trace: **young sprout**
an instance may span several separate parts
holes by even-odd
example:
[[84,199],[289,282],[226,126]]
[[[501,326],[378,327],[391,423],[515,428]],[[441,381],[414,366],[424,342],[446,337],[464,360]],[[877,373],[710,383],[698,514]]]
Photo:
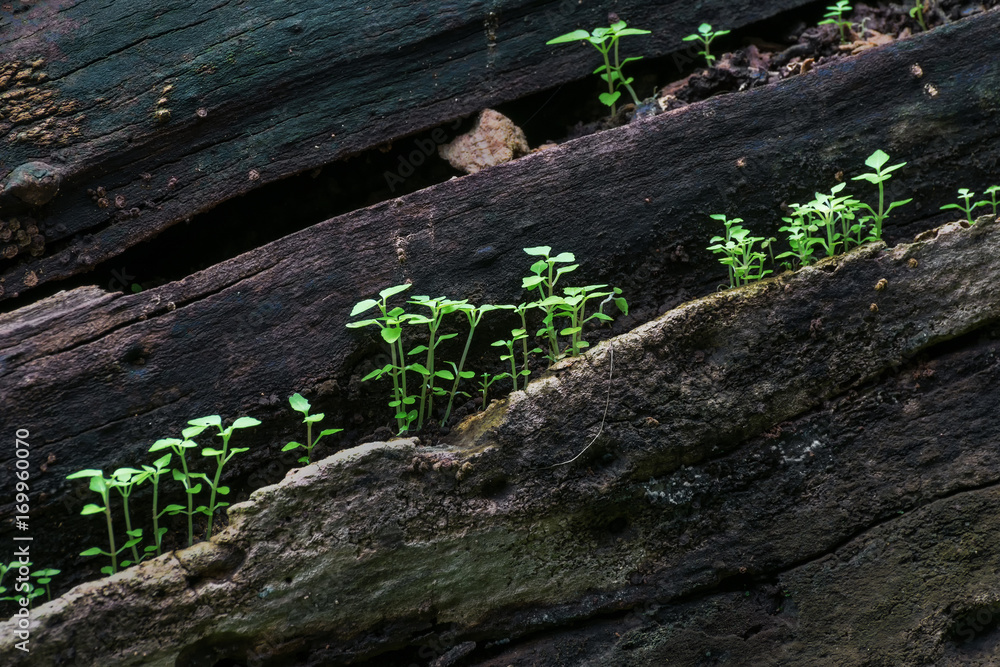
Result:
[[141,541],[141,537],[129,536],[128,540],[120,547],[116,547],[114,530],[110,504],[110,492],[116,483],[114,478],[104,478],[102,470],[92,469],[85,469],[67,476],[67,479],[89,478],[89,489],[101,496],[104,505],[86,504],[80,514],[85,516],[92,514],[104,513],[108,532],[109,550],[105,551],[96,546],[79,554],[83,556],[89,556],[104,555],[110,557],[112,565],[101,568],[102,574],[111,575],[118,572],[118,555],[126,549],[131,548]]
[[475,331],[485,313],[497,310],[510,310],[516,308],[511,305],[485,305],[477,307],[467,304],[462,304],[458,309],[466,315],[469,325],[469,331],[464,349],[459,362],[456,366],[453,362],[447,362],[452,368],[454,380],[449,396],[446,410],[441,424],[447,424],[452,410],[454,399],[461,379],[472,379],[475,374],[471,371],[463,370]]
[[971,225],[975,222],[972,216],[972,211],[976,208],[983,205],[988,205],[991,203],[982,201],[971,204],[971,199],[976,194],[965,188],[958,189],[958,198],[964,202],[961,204],[948,204],[940,207],[941,210],[956,209],[966,212],[967,220]]
[[728,268],[731,288],[747,284],[752,281],[761,279],[773,271],[762,269],[766,257],[763,252],[754,250],[754,244],[764,241],[764,237],[750,237],[750,231],[737,224],[744,221],[739,218],[729,219],[723,214],[712,214],[710,218],[723,222],[726,228],[726,237],[716,236],[710,240],[711,245],[707,249],[715,253],[725,255],[719,261]]
[[[622,67],[629,62],[641,60],[642,56],[619,59],[619,39],[625,36],[650,34],[650,31],[628,28],[625,21],[618,21],[607,27],[597,27],[590,34],[585,30],[576,30],[550,40],[545,44],[552,45],[578,41],[585,41],[594,46],[603,56],[604,64],[595,70],[608,85],[608,92],[599,94],[600,101],[611,109],[612,117],[616,114],[616,102],[621,96],[620,86],[624,86],[637,106],[641,103],[632,87],[633,78],[625,78],[622,72]],[[609,59],[613,49],[614,63]]]
[[511,332],[511,339],[494,341],[491,345],[495,347],[505,347],[508,353],[500,356],[501,361],[509,361],[511,366],[511,371],[510,376],[513,383],[513,391],[518,391],[517,377],[521,376],[525,376],[529,374],[528,370],[517,371],[516,366],[516,362],[513,348],[516,343],[528,335],[524,329],[513,329]]
[[860,175],[852,178],[852,180],[864,180],[877,185],[879,189],[879,203],[877,211],[867,204],[859,204],[860,207],[866,209],[871,215],[869,219],[873,222],[872,232],[866,240],[878,241],[882,239],[882,234],[884,222],[893,209],[911,202],[912,198],[897,202],[892,202],[886,209],[884,205],[884,183],[891,178],[891,173],[908,163],[904,162],[883,168],[891,157],[881,150],[877,150],[865,161],[865,165],[874,170],[873,172]]
[[168,528],[159,526],[159,520],[163,514],[174,514],[184,510],[183,506],[174,504],[169,505],[161,510],[158,509],[158,486],[160,476],[169,471],[166,467],[170,462],[173,454],[169,452],[153,462],[153,466],[146,465],[142,466],[148,477],[152,481],[153,489],[152,518],[154,530],[154,545],[148,545],[143,549],[148,554],[154,551],[156,556],[162,555],[162,538]]
[[433,400],[435,395],[446,395],[446,391],[434,385],[437,378],[455,381],[455,376],[449,371],[435,369],[436,350],[440,343],[457,336],[457,334],[438,335],[445,316],[464,308],[467,304],[466,300],[459,301],[451,300],[444,297],[432,298],[425,296],[416,296],[409,303],[426,307],[431,311],[429,315],[411,315],[408,322],[415,324],[427,324],[429,333],[427,345],[418,346],[407,354],[412,355],[426,353],[426,363],[422,365],[418,363],[411,364],[407,369],[412,369],[423,376],[421,395],[419,400],[418,423],[418,430],[423,427],[425,416],[433,415]]
[[197,443],[191,440],[204,430],[206,426],[189,426],[182,431],[182,439],[171,438],[161,439],[155,442],[148,451],[155,452],[168,448],[180,458],[182,470],[172,469],[171,473],[174,480],[179,482],[183,485],[187,499],[187,510],[182,506],[172,504],[165,508],[163,512],[173,515],[182,514],[187,514],[188,532],[188,546],[192,546],[194,542],[193,531],[193,516],[196,511],[193,505],[193,496],[201,491],[201,483],[192,483],[200,476],[189,472],[186,461],[186,450],[197,447]]
[[206,540],[211,539],[214,516],[216,511],[229,505],[225,502],[216,502],[216,495],[228,495],[230,487],[219,485],[224,465],[230,461],[235,454],[248,451],[250,448],[229,448],[229,441],[234,431],[259,425],[261,421],[248,417],[241,417],[235,420],[233,424],[223,430],[220,415],[212,415],[187,422],[192,426],[206,428],[214,425],[218,430],[217,436],[223,438],[222,449],[208,448],[203,448],[201,454],[206,457],[215,457],[217,468],[213,480],[209,481],[207,475],[198,474],[210,486],[210,498],[208,506],[201,506],[194,510],[208,515],[208,522],[206,534]]
[[711,24],[704,23],[699,26],[696,34],[689,35],[683,38],[682,41],[692,41],[699,40],[702,44],[703,50],[697,53],[705,57],[707,66],[711,67],[716,57],[710,54],[710,46],[712,41],[719,37],[730,33],[730,30],[725,30],[713,31]]
[[984,194],[990,195],[992,200],[978,202],[977,205],[986,206],[992,206],[992,215],[997,217],[998,206],[997,195],[1000,190],[1000,185],[993,185],[986,190]]
[[481,409],[485,410],[487,403],[487,395],[489,387],[494,383],[499,380],[509,377],[509,373],[502,373],[492,376],[487,372],[483,372],[481,376],[482,378],[479,384],[480,386],[482,397],[482,404]]
[[841,40],[842,43],[847,43],[847,36],[844,28],[850,29],[852,25],[851,21],[844,19],[844,13],[852,9],[847,0],[838,0],[835,5],[826,7],[827,12],[824,16],[825,20],[820,21],[818,25],[832,24],[837,26],[840,32]]
[[924,4],[924,0],[915,0],[915,6],[910,9],[909,12],[910,17],[916,19],[922,30],[926,32],[928,28],[925,22],[924,13],[926,10]]
[[[48,601],[52,599],[51,595],[50,582],[54,576],[61,573],[61,570],[49,568],[32,572],[30,576],[35,577],[37,585],[43,587]],[[42,589],[38,589],[38,594],[42,594]]]
[[405,355],[403,351],[402,326],[411,316],[398,307],[389,310],[387,304],[389,298],[410,288],[411,284],[402,284],[379,291],[379,300],[370,299],[359,302],[352,310],[351,317],[361,314],[377,306],[383,316],[346,324],[347,328],[359,328],[375,324],[379,329],[381,337],[390,346],[391,363],[368,374],[361,380],[378,379],[387,373],[391,376],[393,383],[392,399],[388,405],[393,408],[399,434],[407,431],[411,423],[417,419],[417,411],[410,408],[416,403],[416,397],[408,395],[406,377]]
[[306,456],[299,458],[297,462],[307,464],[311,463],[311,457],[313,449],[323,437],[341,432],[343,429],[332,428],[323,430],[313,441],[312,434],[312,425],[324,419],[325,413],[309,415],[311,405],[308,400],[302,397],[298,392],[288,398],[292,409],[303,414],[303,421],[307,426],[307,435],[306,444],[295,442],[290,442],[282,448],[281,452],[302,448],[306,450]]
[[[130,515],[129,498],[136,487],[148,478],[148,473],[132,468],[121,468],[112,473],[113,487],[118,491],[122,498],[126,527],[126,534],[132,538],[142,539],[142,528],[133,529]],[[120,566],[125,567],[141,561],[136,547],[137,541],[130,540],[133,557],[133,561],[123,561]]]
[[[628,305],[625,299],[620,297],[621,288],[614,288],[610,291],[600,291],[608,285],[600,284],[581,287],[570,287],[564,288],[565,297],[555,304],[556,316],[570,319],[569,326],[559,331],[559,335],[570,336],[570,345],[566,352],[571,356],[578,356],[584,348],[589,347],[589,343],[581,339],[582,332],[585,324],[591,320],[612,321],[612,317],[603,313],[604,304],[614,301],[619,310],[627,316],[628,310]],[[598,310],[587,318],[586,313],[586,302],[595,298],[603,298]]]
[[[559,359],[560,353],[556,327],[554,321],[556,306],[562,299],[555,294],[555,287],[562,276],[577,269],[579,265],[575,263],[575,256],[571,253],[561,253],[553,257],[550,256],[551,247],[547,246],[524,248],[525,253],[531,256],[542,257],[529,268],[534,275],[522,279],[522,288],[538,291],[540,299],[532,304],[544,311],[543,326],[537,335],[547,337],[549,349],[546,357],[553,363]],[[555,264],[571,264],[557,269]]]

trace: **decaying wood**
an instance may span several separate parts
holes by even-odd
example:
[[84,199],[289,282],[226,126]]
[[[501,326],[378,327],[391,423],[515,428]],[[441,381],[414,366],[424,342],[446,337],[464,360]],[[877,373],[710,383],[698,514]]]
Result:
[[[122,665],[279,664],[321,665],[386,664],[421,648],[421,658],[466,655],[468,664],[601,665],[695,664],[704,655],[725,655],[735,664],[864,665],[876,654],[888,664],[937,664],[970,650],[963,633],[974,614],[997,604],[1000,456],[995,446],[1000,393],[980,389],[1000,379],[996,339],[968,336],[944,351],[939,344],[978,330],[995,335],[1000,312],[998,220],[984,218],[974,227],[953,222],[916,243],[888,250],[878,244],[745,288],[695,300],[600,346],[492,407],[437,448],[417,448],[412,440],[364,445],[298,470],[231,509],[232,525],[215,539],[76,589],[34,613],[31,654],[15,651],[14,621],[6,622],[0,646],[14,665],[76,664],[73,660]],[[996,643],[981,643],[975,654],[987,664],[998,659]],[[592,440],[596,446],[574,465],[557,465]]]
[[[319,0],[224,2],[207,5],[176,0],[101,3],[40,0],[12,15],[0,14],[0,104],[0,180],[19,164],[41,159],[63,173],[60,195],[35,213],[44,221],[50,254],[4,270],[0,287],[5,298],[88,269],[182,220],[260,186],[561,83],[591,74],[599,55],[544,45],[548,39],[573,29],[606,24],[605,8],[567,0],[441,1],[338,3]],[[735,29],[805,3],[801,0],[778,0],[740,5],[714,0],[697,5],[673,0],[636,6],[625,19],[655,32],[641,44],[642,53],[656,57],[682,48],[681,38],[703,20],[718,19]],[[18,201],[9,195],[0,202],[7,215]]]
[[[584,139],[329,221],[179,281],[135,295],[105,294],[93,287],[63,294],[0,318],[0,422],[8,434],[21,427],[32,431],[34,465],[47,464],[34,475],[34,521],[59,528],[36,536],[39,551],[59,560],[67,543],[97,544],[100,528],[76,518],[87,490],[66,483],[64,476],[79,469],[136,465],[154,440],[177,434],[188,419],[214,413],[229,419],[248,413],[266,424],[240,437],[253,449],[233,469],[244,478],[270,465],[282,443],[302,436],[285,399],[300,390],[337,426],[378,423],[386,416],[382,401],[359,394],[358,381],[377,350],[368,339],[344,328],[353,304],[385,287],[411,279],[417,293],[474,299],[477,303],[518,303],[528,262],[521,248],[543,244],[578,255],[580,280],[614,283],[624,289],[636,313],[618,323],[619,332],[691,297],[710,293],[724,278],[720,265],[703,249],[717,229],[706,213],[742,214],[754,229],[775,229],[778,206],[834,184],[836,172],[858,173],[865,158],[878,146],[909,165],[894,174],[890,196],[914,196],[914,204],[896,211],[887,232],[894,239],[933,224],[938,204],[951,200],[958,185],[980,190],[1000,149],[996,116],[1000,66],[988,55],[1000,49],[1000,14],[992,12],[751,93],[716,98],[657,118]],[[0,498],[10,503],[14,477],[0,475]],[[0,464],[11,470],[14,453],[0,450]],[[853,183],[851,191],[872,197]]]

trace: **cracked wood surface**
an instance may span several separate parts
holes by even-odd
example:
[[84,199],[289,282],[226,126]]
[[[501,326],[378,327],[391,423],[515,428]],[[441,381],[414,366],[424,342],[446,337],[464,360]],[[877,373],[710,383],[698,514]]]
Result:
[[[44,257],[2,269],[0,297],[8,298],[45,283],[80,273],[183,220],[265,184],[591,73],[596,54],[545,46],[547,39],[578,27],[604,24],[606,8],[574,2],[509,0],[331,2],[327,0],[223,0],[207,3],[160,0],[146,3],[42,0],[0,11],[0,63],[17,66],[29,80],[12,80],[0,116],[0,178],[27,160],[46,160],[65,173],[60,195],[35,214],[46,224],[47,242],[58,249]],[[737,5],[716,0],[695,5],[674,0],[661,0],[619,10],[632,23],[655,31],[640,47],[647,56],[663,55],[684,47],[680,39],[702,20],[714,20],[735,29],[806,3],[802,0],[783,0]],[[111,204],[102,210],[89,200],[86,190],[105,187]],[[125,218],[113,202],[123,196],[125,212],[137,207],[139,215]],[[2,202],[8,215],[17,202],[9,196]]]
[[[300,665],[410,664],[408,649],[465,650],[468,664],[566,666],[584,664],[662,665],[665,657],[692,665],[706,653],[753,665],[961,664],[970,657],[988,663],[1000,656],[981,622],[979,643],[964,638],[971,618],[1000,601],[996,541],[1000,456],[995,447],[1000,391],[981,391],[1000,380],[999,221],[984,218],[974,227],[955,222],[893,250],[875,244],[791,274],[693,301],[566,364],[454,432],[444,447],[416,449],[412,440],[363,445],[293,472],[230,510],[231,525],[216,538],[107,579],[85,584],[34,612],[32,655],[14,652],[11,621],[0,639],[14,665],[106,664],[190,666],[228,659],[258,666],[294,659]],[[575,465],[549,467],[577,452],[597,433],[614,349],[609,418],[593,448]]]
[[[141,461],[153,440],[176,434],[188,419],[209,414],[256,416],[265,425],[240,437],[253,449],[231,469],[237,480],[274,481],[284,470],[274,469],[275,443],[302,437],[284,399],[299,390],[344,426],[357,414],[366,428],[383,422],[386,410],[380,387],[357,389],[376,349],[369,339],[343,328],[353,304],[389,285],[412,279],[419,293],[468,297],[480,303],[516,302],[527,262],[521,248],[547,244],[576,253],[586,282],[608,282],[624,288],[635,313],[615,324],[619,332],[691,297],[712,292],[724,274],[703,249],[716,230],[702,213],[720,209],[746,214],[749,224],[772,223],[777,205],[814,190],[838,170],[860,165],[876,145],[910,163],[891,180],[898,198],[913,195],[920,204],[895,211],[887,232],[898,237],[929,225],[928,203],[953,198],[945,179],[973,187],[997,152],[996,99],[1000,69],[982,45],[1000,46],[1000,12],[992,12],[775,86],[707,101],[668,116],[575,141],[558,148],[329,221],[184,279],[137,295],[106,294],[95,288],[78,289],[0,317],[0,422],[7,432],[28,427],[39,464],[51,455],[55,463],[35,475],[34,522],[55,528],[37,536],[39,550],[58,560],[67,541],[88,545],[101,539],[99,528],[76,517],[87,491],[65,482],[65,474],[84,468],[112,469]],[[0,477],[0,498],[12,498],[13,475]],[[927,106],[924,82],[933,80],[939,93]],[[0,465],[12,471],[13,451],[3,450]],[[920,61],[925,77],[912,80],[909,67]],[[85,576],[66,556],[61,569]],[[885,96],[890,81],[899,86]]]

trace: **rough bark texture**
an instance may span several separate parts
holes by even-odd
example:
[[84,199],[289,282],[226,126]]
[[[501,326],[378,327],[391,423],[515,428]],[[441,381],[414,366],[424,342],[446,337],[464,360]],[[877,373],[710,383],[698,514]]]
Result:
[[[144,3],[41,0],[1,11],[0,94],[17,94],[0,115],[0,180],[21,163],[43,159],[62,173],[61,195],[37,213],[44,221],[51,255],[2,271],[4,297],[83,271],[182,220],[257,187],[512,99],[591,74],[599,55],[545,46],[546,40],[577,28],[607,24],[606,8],[593,3],[518,0],[330,2],[326,0],[192,2],[165,0]],[[721,20],[735,29],[806,3],[802,0],[783,0],[735,5],[718,0],[695,4],[662,0],[614,8],[631,22],[655,31],[638,48],[649,57],[681,49],[681,39],[703,20]],[[105,188],[105,209],[88,200],[87,189]],[[17,199],[7,196],[1,203],[8,212]]]
[[35,612],[30,657],[14,651],[13,621],[4,626],[0,647],[15,665],[105,664],[189,666],[230,659],[245,664],[409,664],[421,646],[444,664],[521,665],[715,663],[794,665],[955,664],[970,655],[984,665],[999,659],[996,623],[975,618],[978,611],[997,609],[1000,557],[995,542],[1000,464],[995,419],[1000,375],[998,221],[983,217],[975,227],[953,222],[912,245],[867,247],[798,272],[691,302],[554,370],[454,433],[448,446],[418,450],[410,440],[360,446],[296,471],[231,509],[231,525],[213,540],[76,589]]
[[[981,190],[995,161],[1000,68],[990,54],[1000,49],[1000,14],[996,11],[771,87],[710,100],[670,115],[590,137],[324,223],[177,282],[130,297],[82,288],[0,317],[0,423],[7,434],[26,427],[32,436],[33,472],[33,512],[39,552],[60,558],[66,542],[97,544],[101,527],[76,516],[88,495],[85,484],[71,485],[64,476],[82,468],[113,468],[142,462],[152,441],[177,434],[188,419],[214,413],[229,420],[246,413],[266,421],[259,430],[238,436],[253,450],[233,463],[233,473],[253,488],[282,474],[273,462],[277,443],[301,438],[300,424],[291,417],[285,398],[300,390],[339,427],[356,418],[364,425],[383,423],[387,412],[380,387],[358,387],[377,350],[370,340],[344,328],[353,304],[387,286],[412,279],[416,292],[497,303],[521,301],[520,282],[528,264],[521,248],[541,244],[577,253],[586,283],[609,282],[625,289],[635,313],[616,325],[621,332],[687,299],[713,291],[725,274],[703,248],[718,230],[705,214],[720,210],[743,215],[755,229],[776,228],[777,205],[829,186],[838,169],[852,175],[877,146],[910,163],[890,180],[890,197],[915,196],[915,203],[894,212],[889,237],[911,233],[937,219],[937,204],[952,200],[955,186]],[[12,499],[14,477],[0,475],[0,499]],[[50,564],[81,576],[86,570],[60,560]],[[0,465],[12,471],[14,451],[3,449]],[[870,200],[872,194],[854,182],[850,190]],[[922,78],[910,74],[914,62],[921,63]],[[0,538],[14,530],[5,522]]]

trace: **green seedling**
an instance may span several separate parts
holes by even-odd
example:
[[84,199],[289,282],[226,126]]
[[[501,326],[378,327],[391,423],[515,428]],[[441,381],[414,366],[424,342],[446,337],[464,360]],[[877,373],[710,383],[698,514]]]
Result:
[[463,352],[457,365],[453,362],[446,362],[451,366],[454,377],[454,381],[449,395],[447,407],[441,424],[447,424],[452,410],[454,399],[461,379],[471,379],[476,375],[471,371],[464,371],[464,366],[473,338],[476,329],[485,313],[497,310],[510,310],[516,307],[509,305],[485,305],[476,307],[466,303],[459,306],[458,310],[466,315],[469,325],[469,331]]
[[235,430],[253,427],[259,425],[261,421],[248,417],[241,417],[235,420],[233,424],[223,430],[220,415],[212,415],[187,422],[193,426],[206,428],[214,425],[218,430],[217,436],[223,439],[222,449],[208,448],[203,448],[201,452],[202,456],[214,458],[217,466],[214,478],[209,482],[207,475],[199,475],[208,483],[210,490],[210,498],[208,506],[197,507],[195,511],[202,512],[208,516],[208,522],[206,534],[206,540],[211,540],[214,516],[216,511],[229,505],[227,502],[216,502],[216,495],[228,495],[230,488],[219,484],[224,466],[230,461],[235,454],[250,451],[247,447],[229,449],[229,440]]
[[[555,293],[555,287],[562,276],[577,269],[579,265],[575,263],[575,256],[571,253],[561,253],[553,257],[550,256],[551,247],[547,246],[524,248],[526,255],[542,257],[529,268],[533,275],[522,279],[522,288],[530,290],[538,290],[540,299],[532,304],[544,311],[543,328],[536,334],[547,339],[549,348],[546,358],[553,363],[559,359],[560,353],[557,331],[554,321],[556,306],[561,300]],[[556,264],[571,264],[557,269]]]
[[772,271],[763,269],[766,256],[753,248],[757,243],[764,241],[764,237],[750,237],[750,231],[738,224],[744,221],[739,218],[729,219],[723,214],[712,214],[710,218],[723,222],[726,228],[726,237],[716,236],[709,241],[713,244],[706,249],[715,253],[725,255],[719,261],[728,268],[731,289],[761,279]]
[[415,347],[408,355],[425,354],[425,364],[414,363],[407,367],[419,373],[423,377],[418,409],[418,430],[423,427],[425,416],[433,415],[433,401],[435,395],[447,395],[446,391],[434,384],[437,379],[454,381],[456,379],[450,371],[435,369],[436,349],[443,341],[456,337],[458,334],[439,334],[438,332],[446,315],[453,313],[467,306],[467,301],[450,300],[445,297],[432,298],[425,296],[416,296],[409,303],[426,307],[430,310],[430,315],[411,315],[408,321],[413,324],[425,324],[428,328],[428,344]]
[[48,569],[39,570],[31,573],[31,576],[36,578],[36,586],[32,593],[38,593],[32,597],[43,594],[43,588],[49,602],[52,600],[50,584],[54,576],[62,572],[57,569],[46,568]]
[[306,444],[295,442],[290,442],[282,448],[282,452],[302,448],[306,450],[306,456],[299,458],[297,462],[307,464],[311,463],[312,451],[323,437],[341,432],[343,429],[334,428],[322,430],[314,441],[312,435],[312,425],[321,421],[326,417],[324,413],[309,415],[311,405],[308,400],[302,397],[298,392],[288,398],[292,409],[303,414],[303,421],[307,426],[307,435]]
[[926,9],[924,4],[924,0],[915,0],[915,6],[909,10],[909,15],[918,22],[922,30],[926,32],[928,28],[926,24],[924,16]]
[[967,220],[971,225],[975,222],[972,215],[972,211],[977,207],[991,204],[983,201],[971,203],[971,198],[977,194],[965,188],[958,189],[958,198],[963,202],[960,204],[948,204],[940,207],[941,210],[956,209],[963,211],[967,215]]
[[144,465],[142,467],[153,485],[153,492],[152,513],[154,544],[145,546],[144,551],[150,556],[154,551],[156,556],[162,555],[162,538],[168,528],[159,526],[159,521],[163,514],[174,514],[184,510],[183,506],[174,504],[169,505],[161,510],[158,507],[158,492],[159,480],[162,475],[170,470],[166,467],[170,462],[173,454],[169,452],[155,461],[152,466]]
[[1000,190],[1000,185],[993,185],[986,190],[984,194],[990,195],[992,200],[977,202],[977,206],[992,206],[992,215],[997,217],[998,211],[998,204],[997,195]]
[[877,150],[864,162],[867,167],[874,169],[872,173],[862,174],[851,179],[854,180],[864,180],[878,186],[879,192],[879,202],[877,211],[867,204],[860,203],[858,207],[863,208],[869,212],[872,225],[871,233],[864,241],[881,241],[884,223],[893,209],[911,202],[912,198],[892,203],[886,208],[884,204],[884,183],[891,178],[891,173],[908,163],[904,162],[883,168],[891,157],[881,150]]
[[[537,306],[537,302],[521,303],[513,308],[518,315],[521,322],[521,329],[527,330],[527,311]],[[528,367],[529,354],[541,353],[544,351],[540,348],[534,348],[529,351],[528,346],[528,337],[526,336],[522,341],[522,370],[529,370]]]
[[713,31],[711,25],[707,23],[703,23],[698,28],[698,33],[684,37],[682,41],[701,41],[703,50],[698,52],[700,55],[704,56],[708,67],[711,67],[717,57],[710,54],[710,46],[712,41],[718,37],[731,33],[727,30]]
[[93,514],[104,513],[108,532],[109,550],[105,551],[96,546],[79,554],[83,556],[92,556],[101,555],[108,556],[111,560],[111,565],[101,568],[102,574],[111,575],[118,572],[118,555],[123,551],[132,547],[141,541],[141,536],[129,535],[125,543],[120,547],[116,547],[115,537],[110,502],[110,494],[116,483],[115,477],[105,478],[102,470],[92,469],[85,469],[69,475],[67,479],[89,478],[89,488],[94,492],[100,495],[104,505],[87,504],[80,513],[85,516]]
[[[564,289],[565,297],[561,297],[559,302],[555,304],[556,316],[569,318],[569,326],[559,331],[559,335],[570,337],[570,343],[566,353],[570,356],[578,356],[584,348],[589,347],[589,343],[582,340],[582,331],[587,322],[594,320],[603,321],[613,321],[612,317],[603,313],[603,306],[612,300],[622,313],[628,315],[628,305],[625,299],[620,297],[621,289],[615,288],[611,291],[600,291],[608,286],[601,284],[582,287],[568,287]],[[588,317],[586,313],[586,306],[588,301],[597,298],[603,299],[597,311]]]
[[387,299],[410,288],[411,284],[403,284],[380,290],[378,300],[370,299],[359,302],[352,310],[351,317],[364,313],[374,307],[378,307],[381,317],[346,324],[347,328],[358,328],[374,325],[379,328],[381,337],[390,346],[391,363],[368,374],[362,381],[381,378],[384,374],[389,374],[393,382],[393,393],[389,406],[393,408],[399,434],[408,430],[410,425],[418,416],[417,410],[413,408],[417,398],[408,395],[406,378],[405,355],[403,351],[402,326],[410,316],[400,307],[388,309]]
[[487,399],[489,387],[497,381],[509,377],[509,373],[501,373],[496,375],[492,375],[487,372],[483,372],[479,384],[482,397],[482,404],[481,409],[485,410],[489,399]]
[[850,238],[850,232],[862,229],[861,225],[853,226],[857,202],[848,195],[836,196],[846,187],[846,183],[840,183],[831,189],[830,194],[816,193],[814,200],[807,205],[806,209],[809,214],[815,215],[815,223],[821,233],[817,245],[825,249],[828,257],[838,255],[838,246],[843,245],[846,251]]
[[511,368],[510,376],[513,383],[513,391],[518,391],[518,385],[517,378],[520,376],[527,376],[530,372],[526,370],[517,371],[514,350],[515,344],[527,336],[527,332],[523,329],[513,329],[511,332],[511,338],[507,340],[499,340],[490,344],[495,347],[505,347],[508,353],[500,356],[501,361],[509,361]]
[[[625,77],[622,72],[622,67],[629,62],[641,60],[642,56],[619,59],[619,39],[625,36],[650,34],[650,31],[628,28],[625,21],[619,21],[607,27],[597,27],[590,34],[585,30],[576,30],[548,41],[546,45],[552,45],[580,41],[588,42],[602,54],[605,63],[594,71],[608,84],[608,92],[600,94],[599,99],[605,105],[611,108],[611,114],[615,115],[617,111],[616,103],[621,96],[621,91],[617,89],[623,85],[638,107],[640,101],[631,85],[634,79]],[[609,59],[613,49],[614,63]]]
[[814,246],[820,242],[819,238],[812,235],[818,232],[818,226],[812,222],[808,209],[796,204],[792,204],[793,216],[782,218],[787,224],[778,230],[786,233],[791,250],[778,255],[776,259],[791,258],[791,262],[786,263],[789,268],[795,268],[794,263],[801,267],[809,265],[814,259]]
[[[118,491],[122,498],[123,508],[126,525],[126,533],[129,537],[141,539],[143,530],[139,528],[133,530],[129,505],[129,498],[136,487],[148,478],[148,473],[134,468],[120,468],[111,474],[114,481],[113,488]],[[134,542],[130,547],[133,555],[133,561],[123,561],[120,566],[127,567],[140,561],[139,553]]]
[[13,587],[12,592],[22,593],[18,595],[4,595],[9,589],[2,585],[4,578],[8,572],[18,572],[19,568],[24,567],[25,569],[29,568],[34,564],[30,561],[24,563],[16,560],[6,564],[0,563],[0,597],[0,602],[5,601],[19,601],[21,597],[24,597],[23,593],[31,592],[32,586],[27,576],[19,577]]
[[155,452],[170,448],[181,461],[181,470],[171,469],[172,478],[183,485],[187,500],[187,508],[177,505],[170,505],[163,511],[172,515],[183,514],[187,515],[188,533],[188,546],[194,545],[193,518],[196,511],[193,505],[193,496],[201,491],[201,482],[195,483],[195,480],[204,476],[189,472],[186,460],[186,450],[197,447],[197,443],[191,440],[205,430],[206,426],[189,426],[182,431],[182,439],[171,438],[161,439],[155,442],[149,451]]
[[847,43],[847,38],[846,29],[852,28],[852,21],[844,19],[844,13],[852,9],[847,0],[838,0],[835,5],[826,7],[827,11],[824,19],[817,24],[822,25],[829,24],[836,25],[840,33],[842,43]]

